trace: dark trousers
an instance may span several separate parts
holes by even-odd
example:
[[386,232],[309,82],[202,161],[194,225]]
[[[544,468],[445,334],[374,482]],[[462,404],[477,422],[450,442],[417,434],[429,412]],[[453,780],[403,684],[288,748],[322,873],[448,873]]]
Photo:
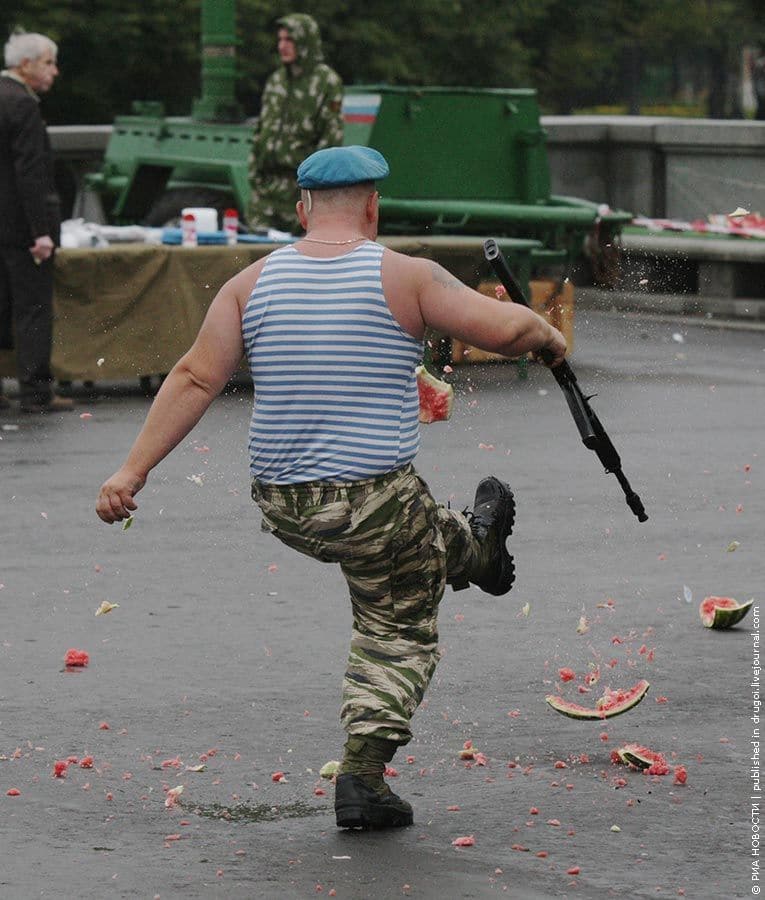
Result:
[[50,366],[52,340],[53,262],[52,257],[38,266],[27,248],[0,246],[0,348],[15,347],[21,399],[44,404],[50,400],[52,377]]

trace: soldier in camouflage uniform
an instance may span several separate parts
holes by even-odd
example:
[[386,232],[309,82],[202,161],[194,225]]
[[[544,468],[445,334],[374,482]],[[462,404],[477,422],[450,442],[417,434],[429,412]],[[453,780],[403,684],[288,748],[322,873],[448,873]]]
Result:
[[341,79],[323,60],[321,38],[317,23],[310,15],[297,13],[278,19],[278,46],[282,66],[269,77],[262,96],[262,106],[253,140],[249,166],[252,194],[247,216],[249,226],[256,230],[275,228],[292,233],[297,232],[299,225],[294,206],[299,197],[295,186],[294,173],[299,163],[314,150],[342,144],[343,136],[342,104],[343,88]]
[[215,297],[195,344],[167,376],[125,464],[102,486],[96,508],[101,520],[111,523],[129,517],[150,470],[185,438],[247,354],[256,392],[249,434],[252,495],[263,513],[263,526],[286,545],[321,562],[339,564],[349,587],[353,618],[351,647],[344,680],[341,719],[348,736],[335,791],[336,822],[341,827],[392,827],[413,824],[412,807],[390,790],[383,777],[386,764],[411,737],[411,718],[422,699],[438,660],[437,613],[447,582],[457,591],[471,583],[496,596],[508,592],[514,580],[514,563],[505,545],[514,523],[515,505],[510,487],[492,475],[479,482],[470,514],[440,507],[412,465],[418,446],[416,366],[427,326],[477,347],[511,356],[549,349],[548,365],[557,365],[565,358],[565,339],[544,319],[519,304],[499,303],[465,286],[436,263],[395,253],[376,242],[379,204],[374,182],[389,172],[379,152],[362,146],[318,150],[297,168],[301,197],[297,210],[306,237],[261,259],[230,280]]

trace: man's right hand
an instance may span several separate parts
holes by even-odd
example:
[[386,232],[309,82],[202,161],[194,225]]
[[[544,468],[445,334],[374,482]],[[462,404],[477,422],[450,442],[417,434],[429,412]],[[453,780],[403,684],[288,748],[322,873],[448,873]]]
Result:
[[33,246],[29,248],[30,252],[37,263],[41,263],[50,258],[54,251],[55,245],[52,239],[48,235],[44,235],[37,238]]
[[562,333],[555,326],[550,326],[552,334],[550,338],[542,348],[534,353],[535,358],[541,361],[546,365],[551,368],[561,364],[564,361],[567,347],[566,341]]
[[138,507],[133,498],[145,484],[145,479],[133,472],[122,468],[112,475],[101,487],[96,505],[96,511],[100,519],[109,524],[129,518]]

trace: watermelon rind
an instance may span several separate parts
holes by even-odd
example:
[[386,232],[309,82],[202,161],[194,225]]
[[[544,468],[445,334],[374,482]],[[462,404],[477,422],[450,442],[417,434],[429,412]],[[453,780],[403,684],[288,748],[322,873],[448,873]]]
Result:
[[340,766],[340,761],[331,760],[324,764],[321,768],[319,772],[320,777],[330,780],[336,776],[339,772]]
[[631,743],[618,748],[616,752],[623,763],[627,765],[631,765],[639,769],[648,769],[653,764],[660,761],[665,762],[664,757],[659,753],[637,744]]
[[[740,622],[745,616],[753,604],[754,600],[739,605],[733,598],[707,597],[700,603],[699,612],[702,623],[705,627],[717,630],[722,630],[730,628]],[[710,613],[708,608],[712,606],[714,611]]]
[[562,697],[554,695],[549,695],[544,699],[554,710],[570,718],[581,720],[591,720],[598,721],[614,717],[628,711],[642,701],[650,687],[648,680],[642,679],[636,683],[631,690],[625,693],[629,694],[622,702],[607,709],[599,708],[588,708],[569,701]]

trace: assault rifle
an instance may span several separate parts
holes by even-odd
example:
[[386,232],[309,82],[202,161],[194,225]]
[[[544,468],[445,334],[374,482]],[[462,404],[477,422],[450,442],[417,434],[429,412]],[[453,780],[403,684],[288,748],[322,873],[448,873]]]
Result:
[[[613,473],[624,491],[627,504],[640,522],[646,522],[648,518],[641,500],[631,487],[622,470],[620,457],[614,446],[588,401],[590,397],[584,396],[569,363],[565,361],[552,368],[551,371],[563,392],[585,447],[595,452],[608,473]],[[495,239],[489,239],[484,242],[484,254],[512,301],[529,306],[524,294],[508,265]],[[549,351],[542,350],[540,354],[543,360],[549,361],[551,357]]]

